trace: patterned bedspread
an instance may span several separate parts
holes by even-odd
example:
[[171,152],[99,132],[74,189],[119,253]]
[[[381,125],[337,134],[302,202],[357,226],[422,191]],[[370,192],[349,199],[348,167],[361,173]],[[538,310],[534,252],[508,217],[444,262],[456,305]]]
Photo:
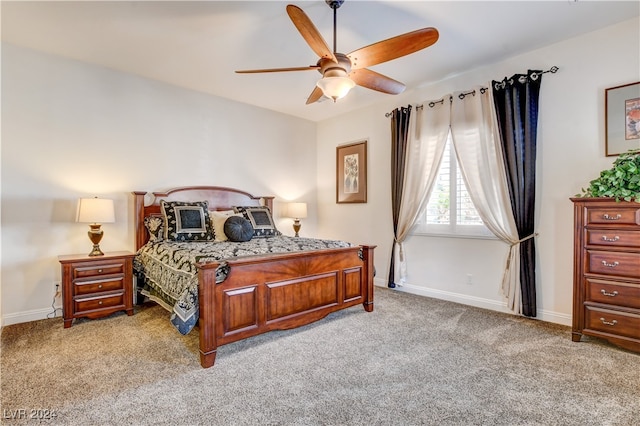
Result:
[[170,242],[164,241],[148,243],[139,250],[134,261],[134,270],[138,278],[138,284],[142,293],[172,312],[171,321],[181,334],[188,334],[197,323],[198,317],[198,283],[196,263],[211,260],[224,260],[244,256],[258,255],[348,247],[352,245],[344,241],[324,240],[296,237],[278,236],[267,238],[255,238],[247,242]]

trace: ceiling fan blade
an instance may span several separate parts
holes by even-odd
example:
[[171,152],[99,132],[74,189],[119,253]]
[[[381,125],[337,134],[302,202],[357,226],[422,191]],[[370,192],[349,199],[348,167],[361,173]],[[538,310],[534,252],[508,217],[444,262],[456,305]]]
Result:
[[403,92],[406,86],[400,82],[378,73],[365,68],[363,69],[352,70],[348,76],[358,85],[370,89],[389,94],[398,94]]
[[322,91],[317,85],[309,96],[306,102],[307,105],[317,102],[323,95]]
[[294,5],[287,5],[286,10],[291,20],[307,43],[311,48],[319,57],[323,58],[332,59],[335,63],[337,61],[333,53],[315,26],[305,13],[298,7]]
[[301,71],[314,70],[318,70],[320,67],[317,65],[312,65],[305,67],[296,67],[280,68],[264,69],[242,70],[236,70],[235,73],[261,73],[280,72]]
[[384,40],[359,49],[352,52],[347,55],[352,63],[352,69],[361,69],[395,59],[415,52],[430,46],[434,44],[439,38],[439,32],[434,28],[430,27],[418,30]]

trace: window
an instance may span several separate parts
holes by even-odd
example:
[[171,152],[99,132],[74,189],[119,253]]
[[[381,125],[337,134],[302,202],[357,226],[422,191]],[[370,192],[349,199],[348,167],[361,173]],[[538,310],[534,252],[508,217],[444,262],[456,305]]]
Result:
[[449,133],[438,175],[425,211],[414,226],[412,233],[417,234],[474,237],[493,237],[493,235],[483,223],[469,195],[456,160],[455,152],[452,145],[451,133]]

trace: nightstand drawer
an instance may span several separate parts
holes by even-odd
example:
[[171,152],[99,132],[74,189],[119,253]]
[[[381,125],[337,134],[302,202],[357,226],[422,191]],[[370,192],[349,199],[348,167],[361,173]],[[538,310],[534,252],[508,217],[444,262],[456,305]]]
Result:
[[640,284],[623,283],[587,278],[586,281],[586,288],[585,301],[589,301],[633,308],[640,309]]
[[635,338],[640,338],[640,315],[636,315],[631,313],[587,307],[586,308],[585,328],[606,333]]
[[95,277],[101,275],[120,274],[124,274],[125,270],[125,266],[124,262],[112,262],[106,263],[102,262],[104,263],[93,265],[88,265],[78,266],[74,267],[73,271],[74,279],[79,278]]
[[640,270],[640,253],[615,252],[599,251],[592,251],[587,251],[588,263],[586,273],[590,273],[630,277],[637,277]]
[[110,291],[124,290],[124,276],[100,280],[80,281],[76,281],[74,284],[74,295],[84,295]]
[[76,314],[79,314],[83,312],[119,306],[124,307],[124,293],[117,294],[109,294],[101,296],[85,298],[79,298],[74,300]]

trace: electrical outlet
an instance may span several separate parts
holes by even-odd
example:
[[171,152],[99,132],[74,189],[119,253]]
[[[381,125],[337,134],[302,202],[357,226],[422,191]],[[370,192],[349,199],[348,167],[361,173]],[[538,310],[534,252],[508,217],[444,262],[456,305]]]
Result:
[[467,279],[466,284],[469,285],[473,285],[473,278],[472,274],[467,274]]

